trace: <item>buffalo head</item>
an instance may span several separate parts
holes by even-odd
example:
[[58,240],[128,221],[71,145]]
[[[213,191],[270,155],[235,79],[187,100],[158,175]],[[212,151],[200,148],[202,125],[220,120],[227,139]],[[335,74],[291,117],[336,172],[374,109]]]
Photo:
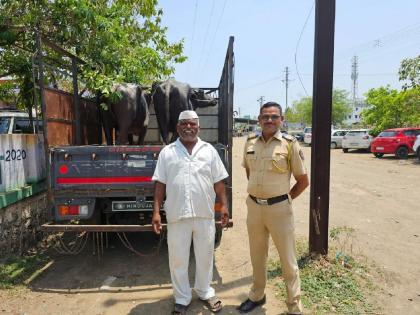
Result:
[[213,106],[217,105],[217,100],[213,98],[204,92],[204,90],[200,89],[192,89],[190,97],[190,100],[192,104],[194,109],[199,108]]

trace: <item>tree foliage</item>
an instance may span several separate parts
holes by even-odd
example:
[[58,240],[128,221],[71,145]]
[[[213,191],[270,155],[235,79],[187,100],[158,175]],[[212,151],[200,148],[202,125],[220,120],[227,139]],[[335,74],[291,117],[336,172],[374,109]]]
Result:
[[[173,73],[175,63],[183,62],[186,58],[182,55],[183,41],[169,43],[166,36],[167,29],[161,25],[163,11],[157,8],[157,0],[37,0],[30,1],[10,0],[0,0],[0,75],[10,75],[16,78],[22,88],[32,80],[32,67],[31,56],[35,51],[35,39],[34,32],[38,27],[45,37],[84,60],[86,64],[80,66],[79,71],[87,87],[92,90],[98,90],[108,95],[113,82],[127,82],[146,84],[168,77]],[[55,60],[58,56],[56,52],[46,49],[49,59],[46,61],[59,65]],[[56,82],[63,78],[61,74],[50,72],[50,77]],[[61,62],[69,64],[69,60]]]
[[420,87],[420,55],[418,56],[413,58],[409,58],[402,60],[399,71],[399,80],[402,81],[409,81],[405,83],[404,83],[403,87],[404,89]]
[[366,102],[372,106],[366,109],[362,112],[362,120],[367,124],[372,126],[372,134],[375,135],[379,134],[382,130],[390,128],[420,126],[420,88],[414,88],[401,91],[386,86],[369,90],[366,96]]
[[[309,126],[312,122],[312,97],[302,97],[301,99],[293,103],[292,107],[286,112],[286,120],[289,122],[302,123]],[[350,101],[348,97],[348,93],[344,90],[338,89],[333,89],[332,120],[332,125],[338,125],[342,124],[346,117],[351,111]]]

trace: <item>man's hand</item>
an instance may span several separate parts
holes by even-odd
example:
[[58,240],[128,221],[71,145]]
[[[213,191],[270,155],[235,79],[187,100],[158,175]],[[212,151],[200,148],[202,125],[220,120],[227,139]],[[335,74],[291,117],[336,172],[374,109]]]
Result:
[[226,227],[229,221],[229,212],[227,207],[226,206],[222,206],[220,209],[221,225],[222,227]]
[[152,221],[152,223],[153,229],[156,234],[160,234],[162,229],[161,222],[161,217],[159,212],[153,212]]

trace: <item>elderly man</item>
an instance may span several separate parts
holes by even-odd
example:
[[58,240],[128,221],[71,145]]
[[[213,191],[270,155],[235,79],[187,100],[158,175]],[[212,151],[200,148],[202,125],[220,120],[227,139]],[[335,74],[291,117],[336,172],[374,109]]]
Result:
[[154,208],[152,220],[154,231],[159,235],[161,228],[161,221],[160,210],[163,200],[166,194],[166,201],[164,205],[167,220],[169,263],[175,303],[172,314],[185,314],[192,297],[188,274],[188,268],[191,240],[193,240],[196,267],[194,288],[200,300],[204,302],[211,311],[216,312],[221,311],[222,303],[215,295],[215,291],[210,285],[212,280],[214,243],[215,233],[214,208],[216,196],[221,205],[221,214],[222,226],[227,225],[229,218],[224,180],[229,176],[217,152],[212,145],[203,141],[198,137],[199,129],[199,120],[196,112],[189,110],[180,113],[177,126],[177,131],[180,137],[174,142],[164,147],[160,153],[153,178],[155,182],[154,201]]

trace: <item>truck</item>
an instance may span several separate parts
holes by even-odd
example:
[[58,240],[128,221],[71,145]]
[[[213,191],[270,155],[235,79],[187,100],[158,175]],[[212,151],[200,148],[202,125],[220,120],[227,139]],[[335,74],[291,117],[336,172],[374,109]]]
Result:
[[[100,126],[98,105],[77,98],[77,84],[75,93],[71,95],[45,87],[40,85],[44,122],[45,145],[48,149],[47,175],[48,181],[48,198],[51,211],[51,221],[43,225],[43,230],[49,232],[92,232],[98,237],[97,233],[110,232],[141,232],[152,231],[151,220],[153,208],[153,195],[154,185],[152,178],[159,154],[163,147],[154,110],[150,107],[150,121],[144,145],[115,145],[89,144],[89,138],[101,139],[102,131]],[[200,138],[214,145],[230,175],[232,174],[232,148],[234,72],[233,36],[230,38],[219,86],[212,88],[201,88],[219,101],[215,107],[198,108],[197,112],[200,118]],[[222,232],[219,215],[217,211],[218,204],[216,199],[215,213],[216,235],[216,246],[220,243]],[[232,176],[227,179],[226,185],[231,220],[232,214]],[[164,209],[161,213],[164,230],[166,225]],[[92,125],[96,135],[89,135],[87,129],[92,130]],[[61,110],[66,102],[70,104],[67,109]],[[42,60],[40,60],[40,69],[42,69]],[[233,224],[230,219],[229,226]]]

